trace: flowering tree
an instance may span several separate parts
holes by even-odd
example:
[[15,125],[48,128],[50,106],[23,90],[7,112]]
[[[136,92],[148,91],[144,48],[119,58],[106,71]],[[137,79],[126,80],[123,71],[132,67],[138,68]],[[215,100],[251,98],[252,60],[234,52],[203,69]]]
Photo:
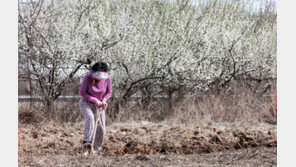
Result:
[[118,97],[129,97],[140,90],[143,95],[157,94],[166,92],[170,97],[173,92],[179,92],[183,90],[200,90],[217,89],[228,86],[231,82],[240,80],[254,82],[260,82],[266,80],[271,80],[276,78],[276,14],[267,8],[260,13],[252,13],[242,1],[208,1],[208,3],[201,3],[197,6],[191,5],[191,1],[132,1],[122,2],[112,1],[110,5],[112,9],[109,15],[113,22],[114,33],[122,34],[122,41],[118,45],[103,53],[102,56],[115,66],[113,73],[116,78],[116,84],[122,93]]
[[[91,64],[99,60],[107,62],[110,66],[111,74],[113,78],[114,96],[126,100],[136,93],[148,98],[158,94],[166,94],[169,98],[176,97],[173,93],[178,92],[178,97],[182,98],[185,90],[193,92],[199,90],[215,90],[226,87],[234,81],[255,82],[269,81],[276,78],[276,13],[269,8],[265,8],[259,13],[255,13],[249,10],[249,4],[243,1],[217,1],[219,0],[193,2],[189,0],[182,1],[178,0],[153,0],[149,1],[135,0],[65,0],[55,1],[48,1],[28,2],[24,4],[19,3],[19,54],[29,65],[30,76],[36,78],[42,95],[47,103],[48,108],[61,93],[80,67]],[[71,70],[62,70],[66,67]]]
[[116,44],[116,42],[112,43],[107,42],[111,39],[105,38],[92,33],[96,33],[96,27],[92,27],[88,18],[90,11],[94,9],[94,4],[90,3],[90,1],[42,1],[32,2],[19,3],[19,60],[23,60],[28,65],[26,69],[30,73],[29,77],[36,80],[38,89],[44,100],[48,114],[53,114],[53,108],[52,108],[54,100],[58,98],[70,80],[81,67],[81,66],[89,64],[97,57],[96,49],[106,49]]

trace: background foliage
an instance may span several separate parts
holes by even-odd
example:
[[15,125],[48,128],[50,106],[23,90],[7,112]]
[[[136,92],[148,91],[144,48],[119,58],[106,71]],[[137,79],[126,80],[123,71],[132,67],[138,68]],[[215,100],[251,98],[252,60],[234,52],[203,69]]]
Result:
[[[132,110],[135,105],[152,111],[156,100],[153,98],[160,96],[165,98],[165,108],[172,112],[183,99],[203,95],[207,98],[212,98],[213,94],[222,99],[230,95],[234,101],[221,103],[237,105],[236,98],[237,92],[247,92],[253,95],[245,96],[248,105],[255,97],[259,99],[258,105],[265,104],[267,100],[261,97],[265,94],[273,94],[275,89],[277,65],[276,57],[277,47],[277,16],[274,2],[257,4],[259,10],[255,11],[251,8],[254,1],[230,0],[225,1],[219,0],[196,1],[184,0],[152,0],[148,1],[136,0],[49,0],[41,1],[19,2],[19,42],[19,83],[27,82],[30,95],[39,95],[43,97],[47,113],[55,117],[53,105],[56,99],[71,88],[74,94],[78,94],[81,77],[78,72],[82,68],[88,68],[97,61],[104,61],[109,63],[114,92],[109,109],[109,116],[118,117],[122,108]],[[127,104],[134,95],[140,95],[140,101]],[[194,98],[194,104],[207,100]],[[246,105],[249,109],[259,111],[257,107]]]

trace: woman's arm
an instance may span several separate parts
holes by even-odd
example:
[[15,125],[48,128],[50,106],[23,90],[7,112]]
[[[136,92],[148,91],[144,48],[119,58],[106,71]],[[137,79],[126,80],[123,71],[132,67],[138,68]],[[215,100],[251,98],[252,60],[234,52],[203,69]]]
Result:
[[80,91],[80,95],[88,101],[91,102],[95,103],[99,103],[100,101],[96,98],[95,97],[90,95],[87,93],[88,85],[88,84],[90,80],[90,78],[89,74],[86,74],[81,85]]
[[111,78],[109,75],[107,82],[106,94],[105,95],[103,99],[105,101],[106,101],[111,97],[112,93],[112,85]]

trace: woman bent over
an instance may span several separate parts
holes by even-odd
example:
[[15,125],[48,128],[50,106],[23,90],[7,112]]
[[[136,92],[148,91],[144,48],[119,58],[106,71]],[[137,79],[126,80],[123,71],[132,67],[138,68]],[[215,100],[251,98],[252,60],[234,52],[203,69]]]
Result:
[[[79,102],[79,106],[85,120],[84,133],[83,145],[91,145],[92,141],[95,124],[95,120],[96,112],[99,112],[98,116],[99,122],[97,126],[97,129],[94,141],[94,150],[98,152],[99,155],[103,154],[102,149],[102,144],[104,139],[105,131],[105,110],[107,107],[107,102],[110,97],[112,93],[112,87],[110,75],[108,73],[108,67],[106,63],[101,62],[97,62],[91,67],[91,71],[85,75],[80,89],[80,94],[82,97]],[[98,110],[95,109],[98,108]]]

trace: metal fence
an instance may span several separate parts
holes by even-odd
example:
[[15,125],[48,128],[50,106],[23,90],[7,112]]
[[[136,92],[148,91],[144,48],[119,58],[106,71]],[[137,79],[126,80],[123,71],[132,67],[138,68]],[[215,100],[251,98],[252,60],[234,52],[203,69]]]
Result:
[[[44,99],[40,96],[36,96],[34,97],[27,95],[21,95],[19,96],[18,97],[18,102],[31,102],[29,101],[38,102],[42,102],[43,100]],[[58,96],[60,97],[55,100],[57,101],[69,101],[78,100],[82,97],[78,95],[74,96]],[[185,97],[194,97],[196,98],[201,97],[205,97],[205,95],[185,95]],[[161,100],[166,99],[169,97],[163,96],[155,96],[154,99]],[[142,96],[132,96],[131,99],[134,100],[138,100],[142,98]],[[268,95],[263,95],[261,96],[268,97],[274,97],[274,95],[272,94]]]
[[[43,100],[44,99],[40,96],[36,96],[34,97],[27,95],[20,95],[22,96],[18,96],[18,102],[31,102],[29,101],[38,102],[42,102]],[[55,100],[60,101],[69,101],[78,100],[82,97],[80,96],[61,96]]]
[[[18,96],[18,102],[31,102],[29,101],[38,102],[42,102],[43,100],[44,99],[40,96],[33,97],[28,95],[20,95],[22,96]],[[69,101],[78,100],[82,97],[78,95],[74,96],[58,96],[60,97],[55,100],[57,101]],[[138,100],[142,98],[142,96],[132,96],[131,99],[134,100]],[[152,98],[154,98],[158,99],[159,100],[168,98],[164,96],[156,96]]]

